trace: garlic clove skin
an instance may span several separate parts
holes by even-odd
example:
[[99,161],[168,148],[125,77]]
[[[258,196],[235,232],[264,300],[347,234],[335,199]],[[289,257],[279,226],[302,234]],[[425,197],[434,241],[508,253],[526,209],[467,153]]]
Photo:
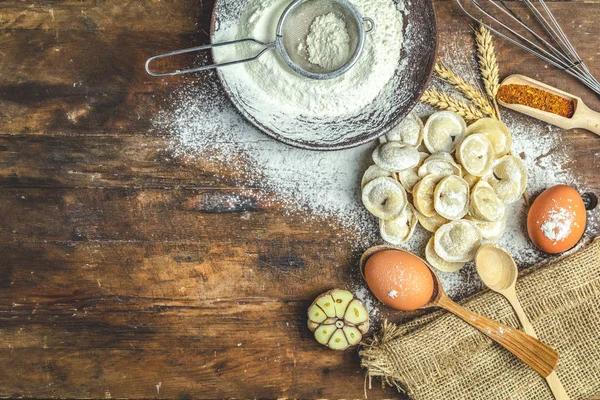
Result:
[[313,332],[317,329],[320,324],[309,320],[308,323],[308,328]]

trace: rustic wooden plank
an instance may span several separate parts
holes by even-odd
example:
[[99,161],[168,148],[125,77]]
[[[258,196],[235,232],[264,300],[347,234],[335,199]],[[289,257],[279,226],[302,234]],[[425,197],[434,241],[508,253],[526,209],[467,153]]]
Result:
[[[306,327],[305,311],[313,297],[322,290],[356,281],[356,259],[334,268],[349,253],[335,244],[322,243],[332,251],[311,252],[312,244],[287,244],[307,252],[303,262],[281,263],[280,255],[290,258],[291,250],[284,245],[268,249],[281,255],[248,254],[249,249],[229,244],[218,247],[210,243],[147,243],[131,242],[69,243],[0,243],[0,254],[4,255],[0,273],[4,278],[0,290],[0,368],[4,370],[0,394],[37,397],[68,396],[98,397],[108,390],[116,397],[146,397],[151,395],[146,386],[150,378],[161,377],[151,386],[173,380],[171,392],[163,392],[168,398],[183,392],[203,398],[248,396],[279,397],[283,396],[340,398],[361,393],[363,380],[355,352],[328,352],[314,342]],[[41,371],[23,377],[20,371]],[[378,397],[383,394],[376,388],[370,395]],[[245,384],[229,386],[231,379]],[[244,375],[243,370],[252,371],[256,375]],[[261,243],[259,252],[269,247]],[[119,371],[128,377],[116,375]]]
[[[307,220],[301,215],[283,215],[283,206],[259,196],[259,191],[218,164],[172,158],[164,132],[152,131],[150,121],[160,109],[168,109],[169,94],[203,77],[150,79],[140,67],[149,55],[203,41],[210,8],[203,2],[81,1],[38,1],[26,5],[17,0],[0,3],[0,152],[0,371],[0,397],[171,397],[192,398],[243,397],[362,398],[363,375],[355,352],[332,353],[315,344],[305,326],[304,311],[314,296],[328,288],[355,284],[357,251],[339,235],[342,228],[324,219]],[[521,72],[582,95],[593,107],[600,108],[597,98],[539,61],[497,41],[502,74]],[[595,57],[597,50],[589,36],[597,37],[600,6],[583,4],[551,4],[558,17],[573,20],[565,28],[586,57]],[[453,2],[437,2],[442,54],[473,54],[470,27]],[[600,140],[583,131],[566,133],[572,161],[568,166],[585,178],[590,187],[600,190]],[[397,397],[395,390],[372,390],[370,398]]]
[[195,40],[190,35],[184,36],[155,33],[134,32],[126,34],[117,34],[113,32],[89,32],[67,31],[58,36],[48,31],[9,31],[1,33],[2,53],[0,60],[0,125],[2,134],[29,134],[52,133],[107,134],[132,133],[151,134],[151,122],[157,112],[169,103],[170,94],[185,82],[189,82],[192,77],[183,77],[166,80],[152,78],[144,71],[144,62],[150,56],[164,50],[189,46]]
[[49,188],[80,187],[180,188],[203,188],[252,187],[248,183],[234,177],[228,178],[232,173],[221,164],[211,160],[187,161],[175,157],[170,150],[169,138],[147,138],[129,135],[108,136],[80,135],[73,137],[61,135],[24,135],[12,136],[0,136],[0,187],[45,187]]
[[[15,375],[11,372],[4,379],[6,390],[3,395],[17,397],[62,397],[66,393],[78,398],[198,398],[205,399],[241,397],[256,398],[285,398],[289,396],[300,398],[347,398],[351,392],[356,399],[363,391],[363,377],[361,371],[355,368],[357,355],[352,352],[335,353],[324,350],[309,352],[282,347],[273,349],[248,350],[235,348],[218,352],[209,351],[203,352],[186,349],[160,350],[156,351],[132,349],[122,350],[77,351],[38,348],[29,350],[9,349],[0,350],[0,367],[4,371],[28,371],[27,377]],[[382,391],[377,384],[369,393],[370,398],[398,398],[397,394],[389,389]]]
[[204,28],[199,24],[211,16],[214,1],[208,0],[201,0],[192,2],[182,1],[108,0],[99,1],[85,0],[43,0],[23,2],[18,0],[7,0],[0,3],[0,29],[11,30],[46,30],[58,34],[67,31],[108,31],[117,32],[122,31],[133,32],[166,32],[172,34],[193,31]]
[[[149,32],[131,31],[120,33],[109,30],[66,30],[59,35],[49,30],[5,30],[2,34],[2,57],[0,61],[0,125],[4,134],[69,132],[82,134],[97,133],[113,134],[125,132],[146,135],[151,131],[150,121],[160,109],[168,108],[168,96],[195,79],[203,80],[204,74],[197,74],[192,77],[151,78],[143,71],[143,63],[149,56],[176,48],[188,47],[206,41],[206,36],[198,36],[196,32],[208,29],[208,15],[203,15],[197,27],[187,27],[185,32]],[[501,75],[520,72],[580,95],[593,108],[600,109],[600,99],[573,79],[507,43],[497,40]],[[597,36],[600,8],[594,3],[552,3],[551,7],[562,22],[566,32],[588,63],[593,73],[600,76],[600,69],[594,61],[598,54],[593,37]],[[472,45],[470,21],[452,1],[436,3],[440,32],[441,51],[443,55],[448,43],[456,43],[451,52],[461,54]]]
[[[200,241],[205,240],[226,241],[241,245],[262,239],[270,241],[291,237],[296,240],[310,240],[314,232],[320,232],[327,222],[317,216],[308,219],[304,213],[294,213],[293,209],[286,214],[277,211],[286,209],[259,192],[230,190],[147,190],[122,188],[93,190],[81,189],[48,190],[42,189],[5,189],[0,191],[0,213],[4,216],[0,236],[0,241],[81,241],[104,240],[161,241]],[[329,230],[321,233],[322,239],[338,237],[342,232],[332,223]],[[252,230],[264,226],[270,229],[261,229],[248,238]]]
[[[239,347],[256,350],[280,347],[321,351],[306,327],[305,311],[311,302],[255,297],[212,300],[173,300],[120,296],[113,296],[73,301],[59,299],[47,299],[41,302],[28,300],[0,306],[0,317],[3,327],[1,337],[15,349],[23,349],[36,346],[62,350],[67,350],[76,347],[84,350],[105,348],[128,350],[133,348],[152,350],[158,350],[167,348],[199,351],[222,350]],[[31,335],[21,335],[23,328],[27,329]]]
[[[231,170],[219,161],[205,158],[187,159],[174,156],[169,147],[169,139],[121,135],[117,136],[91,135],[65,136],[61,135],[0,135],[0,188],[97,188],[192,189],[231,188],[257,190],[256,185],[246,180],[239,172],[247,164],[243,158],[232,155],[238,165],[237,169]],[[564,151],[570,155],[570,161],[564,165],[582,178],[592,188],[600,188],[600,177],[596,172],[600,151],[600,143],[595,135],[582,130],[562,132],[557,130],[553,134],[564,136],[569,146]],[[248,143],[247,148],[259,147],[260,143]]]
[[[334,239],[322,238],[317,243],[298,237],[287,236],[278,240],[248,237],[246,243],[218,238],[192,242],[141,242],[130,240],[106,242],[73,242],[51,243],[0,242],[0,248],[3,259],[1,267],[0,298],[10,305],[10,300],[34,302],[60,301],[71,302],[115,296],[133,297],[138,296],[159,299],[230,299],[261,296],[276,299],[310,301],[319,294],[336,286],[347,288],[363,283],[358,270],[358,256]],[[260,235],[259,231],[247,235]]]

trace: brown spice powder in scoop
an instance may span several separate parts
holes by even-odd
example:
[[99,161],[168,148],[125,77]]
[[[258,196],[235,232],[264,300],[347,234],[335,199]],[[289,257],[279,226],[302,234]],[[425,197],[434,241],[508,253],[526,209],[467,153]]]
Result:
[[573,101],[543,90],[526,85],[508,84],[500,86],[498,91],[497,98],[500,101],[511,104],[518,104],[527,106],[568,118],[572,117],[574,113],[574,103]]

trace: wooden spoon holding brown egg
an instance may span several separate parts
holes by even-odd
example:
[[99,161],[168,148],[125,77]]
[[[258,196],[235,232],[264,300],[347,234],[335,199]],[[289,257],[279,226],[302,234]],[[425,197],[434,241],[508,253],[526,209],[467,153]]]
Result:
[[362,256],[360,262],[361,271],[370,289],[379,300],[391,308],[404,311],[435,307],[440,307],[454,314],[508,350],[544,377],[548,376],[557,364],[558,354],[553,348],[530,336],[520,331],[472,312],[454,302],[446,295],[437,276],[430,266],[418,256],[402,249],[386,245],[372,247],[366,250]]

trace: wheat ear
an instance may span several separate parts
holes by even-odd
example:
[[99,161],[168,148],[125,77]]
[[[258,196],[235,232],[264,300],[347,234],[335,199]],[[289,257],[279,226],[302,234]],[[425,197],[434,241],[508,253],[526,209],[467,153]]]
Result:
[[468,99],[485,114],[486,114],[492,117],[496,117],[496,111],[486,96],[478,89],[474,87],[464,79],[453,72],[452,70],[442,63],[436,63],[435,70],[439,77],[446,81],[455,87]]
[[423,93],[420,100],[437,108],[444,110],[454,111],[455,112],[467,120],[474,121],[484,117],[481,111],[472,105],[448,95],[435,89],[426,89]]
[[[491,98],[498,115],[498,119],[500,120],[500,116],[498,104],[496,98],[500,86],[499,79],[499,70],[496,57],[495,49],[491,33],[486,27],[479,23],[478,29],[475,30],[475,35],[479,65],[485,88],[487,95]],[[526,191],[522,194],[527,205],[531,204],[530,203],[529,197]],[[513,155],[512,149],[509,154]]]
[[500,86],[499,79],[499,70],[493,40],[490,32],[486,27],[481,24],[475,30],[475,36],[479,66],[486,93],[493,103],[498,119],[500,119],[500,115],[499,108],[497,103],[496,96]]

